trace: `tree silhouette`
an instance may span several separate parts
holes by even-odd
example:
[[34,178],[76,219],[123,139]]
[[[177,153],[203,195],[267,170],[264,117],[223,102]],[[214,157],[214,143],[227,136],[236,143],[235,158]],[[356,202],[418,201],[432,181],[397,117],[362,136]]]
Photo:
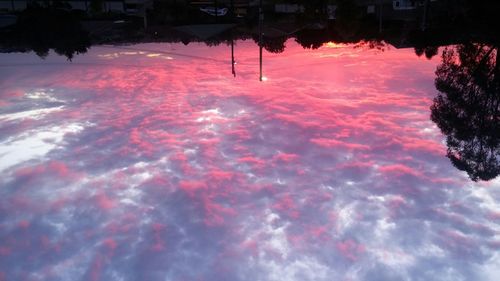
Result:
[[267,51],[271,53],[276,53],[276,54],[284,52],[286,45],[285,45],[288,38],[287,36],[269,37],[263,36],[263,38],[262,43],[259,43],[259,38],[257,35],[253,35],[252,37],[255,43],[256,42],[260,47],[260,45]]
[[436,46],[428,46],[426,47],[416,47],[414,48],[416,56],[420,57],[425,54],[425,57],[430,60],[431,59],[436,55],[438,54],[438,47]]
[[84,31],[75,15],[70,12],[50,7],[46,8],[34,6],[27,9],[20,13],[16,23],[4,38],[0,38],[0,45],[18,51],[33,51],[43,59],[49,54],[50,49],[53,49],[57,54],[66,56],[69,61],[77,54],[85,53],[91,44],[88,32]]
[[431,118],[446,136],[447,148],[447,156],[455,167],[466,172],[473,181],[484,180],[491,180],[500,174],[500,53],[498,47],[489,45],[469,43],[452,48],[447,48],[443,51],[442,60],[436,71],[435,85],[439,93],[431,107]]
[[306,29],[308,30],[301,30],[295,33],[295,41],[300,44],[303,48],[308,49],[317,49],[321,47],[325,43],[329,42],[333,38],[330,33],[324,30],[312,29],[313,30]]

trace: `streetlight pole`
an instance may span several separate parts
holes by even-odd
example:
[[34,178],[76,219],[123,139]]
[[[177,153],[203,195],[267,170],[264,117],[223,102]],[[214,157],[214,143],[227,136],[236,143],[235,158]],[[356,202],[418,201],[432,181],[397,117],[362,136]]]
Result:
[[263,49],[263,39],[262,26],[264,17],[263,13],[262,4],[262,0],[259,0],[259,66],[260,68],[259,81],[263,81],[262,65],[263,63],[262,57]]
[[232,72],[233,76],[236,77],[235,67],[234,50],[234,39],[232,36],[231,41],[231,56]]

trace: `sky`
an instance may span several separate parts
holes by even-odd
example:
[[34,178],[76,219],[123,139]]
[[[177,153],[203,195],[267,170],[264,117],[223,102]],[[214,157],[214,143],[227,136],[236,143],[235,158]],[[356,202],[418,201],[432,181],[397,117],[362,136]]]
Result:
[[96,46],[69,62],[53,53],[43,60],[32,53],[0,54],[0,280],[158,280],[187,281],[362,280],[496,280],[500,274],[500,180],[474,183],[447,160],[444,136],[430,119],[430,106],[437,93],[434,87],[435,70],[441,58],[418,58],[412,49],[387,48],[383,51],[330,43],[317,50],[305,50],[290,39],[283,54],[264,53],[263,65],[264,81],[259,81],[258,48],[253,41],[238,41],[235,46],[236,78],[231,73],[230,47],[157,43],[122,46]]

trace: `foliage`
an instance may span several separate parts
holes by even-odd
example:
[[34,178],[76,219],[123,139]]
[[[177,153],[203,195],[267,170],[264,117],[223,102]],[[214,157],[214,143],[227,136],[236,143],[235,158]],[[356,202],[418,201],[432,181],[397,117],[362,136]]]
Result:
[[428,46],[426,47],[415,47],[415,54],[419,57],[420,57],[425,54],[425,57],[430,60],[431,59],[438,54],[438,49],[440,49],[436,46]]
[[284,36],[274,37],[268,37],[264,36],[262,39],[262,44],[259,43],[259,38],[256,34],[254,37],[253,35],[253,40],[259,45],[260,45],[267,51],[271,53],[280,53],[284,52],[286,46],[285,44],[288,38],[288,37]]
[[75,54],[85,53],[90,46],[90,39],[88,33],[83,30],[77,18],[70,12],[53,8],[44,8],[35,6],[24,10],[19,16],[16,23],[2,41],[2,45],[12,49],[27,51],[33,51],[39,56],[43,58],[47,56],[51,48],[58,54],[66,56],[70,61]]
[[439,93],[431,107],[431,118],[447,137],[446,141],[448,147],[447,156],[458,169],[466,171],[472,180],[491,180],[500,174],[500,59],[500,55],[497,47],[479,44],[466,44],[452,48],[448,48],[443,52],[442,63],[437,67],[435,85]]

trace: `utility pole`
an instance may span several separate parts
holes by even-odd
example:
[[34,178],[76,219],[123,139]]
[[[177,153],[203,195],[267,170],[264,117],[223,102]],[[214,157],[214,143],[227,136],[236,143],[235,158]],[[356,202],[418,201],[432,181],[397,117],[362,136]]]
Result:
[[263,77],[262,66],[263,62],[262,58],[263,48],[263,37],[262,26],[264,17],[263,13],[262,4],[262,0],[259,0],[259,66],[260,68],[259,81],[263,81]]
[[235,66],[235,62],[236,64],[234,56],[234,39],[232,36],[231,41],[231,56],[232,72],[233,76],[236,77]]

